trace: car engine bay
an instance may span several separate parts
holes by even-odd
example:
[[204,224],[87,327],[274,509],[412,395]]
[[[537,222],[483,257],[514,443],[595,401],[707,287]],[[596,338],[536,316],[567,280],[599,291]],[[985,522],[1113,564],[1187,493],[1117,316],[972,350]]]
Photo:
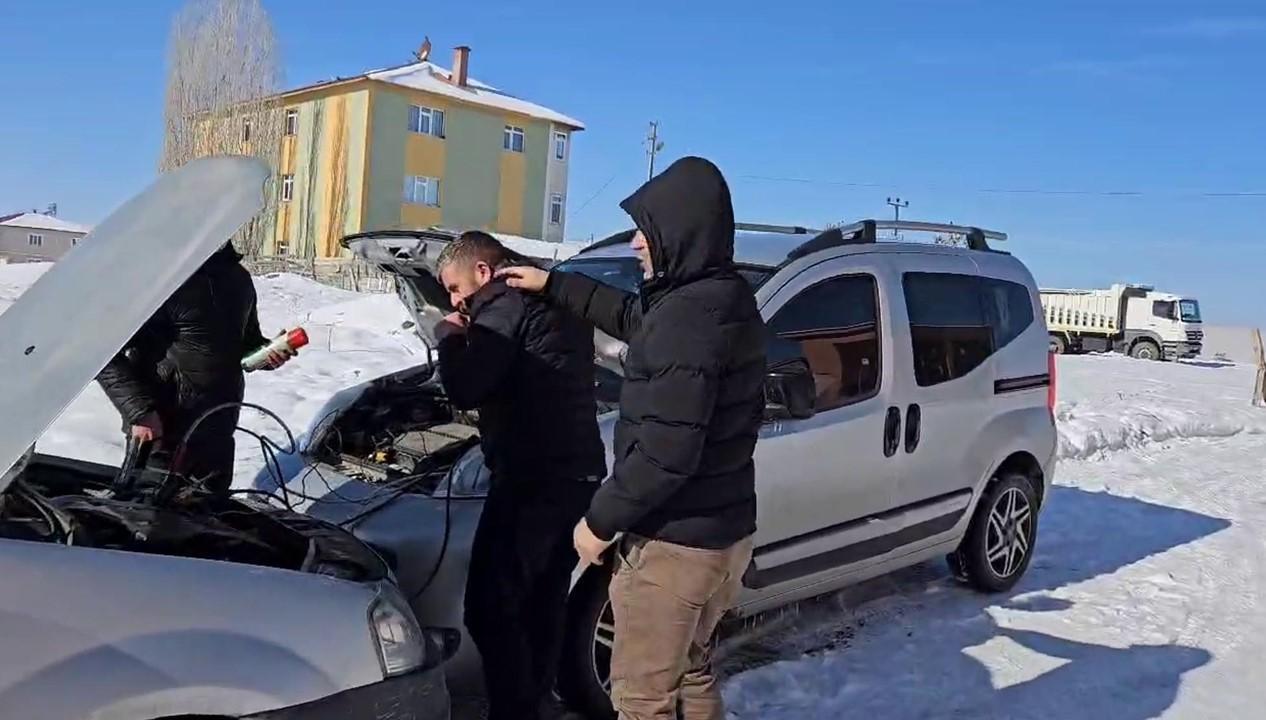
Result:
[[413,479],[421,481],[415,491],[426,493],[432,492],[456,461],[469,449],[478,444],[477,413],[456,410],[443,395],[427,385],[385,381],[374,385],[352,405],[341,412],[317,439],[314,449],[316,458],[348,476],[369,483],[391,483]]
[[377,581],[387,575],[383,560],[351,534],[336,526],[256,500],[186,488],[160,503],[157,491],[166,475],[155,470],[138,470],[138,492],[121,495],[113,484],[118,468],[62,457],[33,455],[16,474],[8,491],[0,495],[0,537],[77,546],[223,561],[316,573],[359,582]]

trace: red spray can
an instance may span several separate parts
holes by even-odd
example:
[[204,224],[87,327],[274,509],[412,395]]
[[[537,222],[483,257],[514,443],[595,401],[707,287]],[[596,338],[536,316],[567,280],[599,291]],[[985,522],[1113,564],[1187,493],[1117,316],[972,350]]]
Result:
[[299,327],[282,334],[269,343],[243,358],[241,365],[242,369],[249,372],[265,367],[268,362],[269,354],[277,352],[296,351],[309,343],[308,336],[303,328]]

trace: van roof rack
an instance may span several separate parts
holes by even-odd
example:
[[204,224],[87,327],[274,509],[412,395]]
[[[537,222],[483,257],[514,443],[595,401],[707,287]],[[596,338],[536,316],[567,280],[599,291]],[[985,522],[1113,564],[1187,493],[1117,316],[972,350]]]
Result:
[[865,219],[845,226],[830,228],[824,231],[809,230],[816,234],[813,238],[792,250],[788,255],[787,262],[830,248],[847,245],[878,243],[878,230],[902,230],[918,232],[931,232],[965,236],[969,249],[981,251],[991,251],[988,240],[1006,241],[1007,237],[1005,233],[968,226],[963,226],[947,223]]
[[[759,232],[793,235],[813,235],[810,239],[799,245],[788,254],[787,262],[822,250],[845,245],[877,243],[879,230],[900,230],[916,232],[930,232],[965,236],[969,249],[981,251],[993,251],[988,240],[1005,241],[1008,237],[1006,233],[969,226],[962,226],[949,223],[864,219],[848,225],[820,230],[802,226],[753,223],[735,223],[736,231]],[[581,252],[629,243],[636,229],[628,229],[614,234],[589,245]]]

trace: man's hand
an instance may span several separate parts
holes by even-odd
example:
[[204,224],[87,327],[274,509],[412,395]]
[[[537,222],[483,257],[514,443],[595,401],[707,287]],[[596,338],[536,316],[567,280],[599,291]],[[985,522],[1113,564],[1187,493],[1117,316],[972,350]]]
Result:
[[468,326],[468,321],[466,317],[459,312],[454,312],[449,314],[439,323],[435,326],[435,336],[438,341],[442,341],[450,335],[464,333]]
[[135,424],[131,427],[131,434],[133,438],[143,442],[153,443],[163,436],[163,427],[161,419],[156,412],[151,411],[143,417]]
[[601,556],[614,541],[605,541],[598,538],[589,527],[586,521],[583,517],[575,527],[573,537],[575,548],[581,560],[582,565],[601,565],[603,561]]
[[510,287],[533,293],[539,293],[543,291],[549,278],[549,272],[538,268],[527,266],[515,266],[498,270],[496,276],[505,280],[506,284]]
[[[267,360],[264,366],[259,369],[269,371],[275,370],[281,367],[297,355],[297,351],[287,347],[280,350],[273,351],[268,354]],[[285,335],[287,331],[282,331],[277,337]]]

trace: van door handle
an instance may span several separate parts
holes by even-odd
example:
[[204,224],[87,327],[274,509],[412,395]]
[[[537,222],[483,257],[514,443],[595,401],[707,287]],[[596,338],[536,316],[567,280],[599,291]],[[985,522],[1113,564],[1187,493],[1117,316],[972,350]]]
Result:
[[899,439],[901,434],[901,416],[899,407],[892,407],[888,408],[885,421],[884,438],[884,456],[889,458],[894,456],[898,449],[900,443]]
[[904,439],[905,451],[908,454],[912,453],[917,449],[921,436],[921,407],[917,404],[910,404],[907,410],[905,437]]

